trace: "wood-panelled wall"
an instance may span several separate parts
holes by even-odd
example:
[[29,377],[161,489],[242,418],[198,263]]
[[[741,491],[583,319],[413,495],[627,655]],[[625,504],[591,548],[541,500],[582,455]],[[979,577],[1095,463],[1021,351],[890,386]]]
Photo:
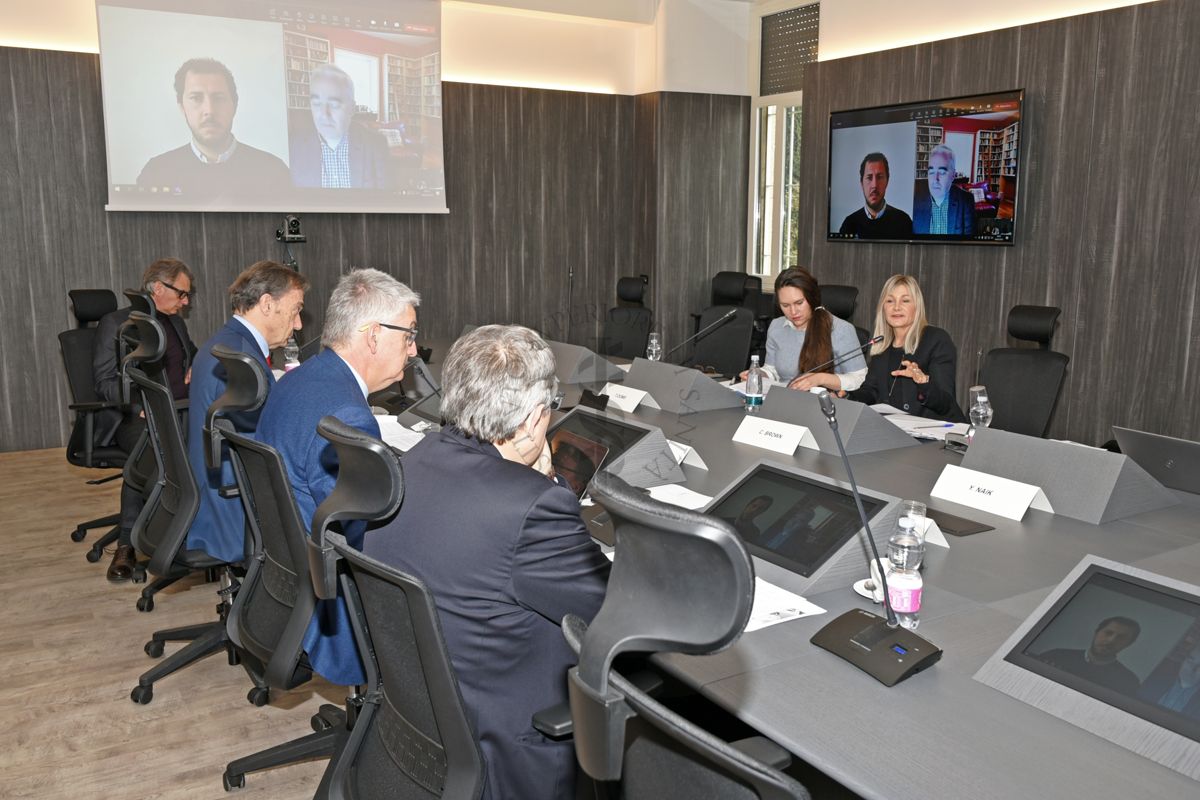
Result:
[[[1195,0],[1164,1],[811,65],[805,77],[801,180],[800,263],[813,269],[822,282],[854,284],[861,289],[855,322],[871,328],[879,288],[889,275],[904,272],[920,279],[932,322],[949,330],[959,347],[959,397],[973,381],[983,351],[1017,343],[1006,336],[1006,313],[1015,304],[1053,305],[1064,309],[1052,348],[1071,356],[1069,372],[1049,435],[1094,444],[1110,439],[1112,423],[1200,440],[1200,315],[1197,311],[1200,238],[1195,191],[1200,182],[1200,4]],[[829,243],[825,240],[829,112],[839,110],[1011,89],[1026,89],[1017,245],[1010,248]]]
[[[373,266],[393,274],[423,294],[419,327],[431,337],[450,337],[468,323],[502,322],[530,325],[549,337],[595,346],[605,311],[615,304],[616,278],[641,272],[653,276],[647,304],[656,309],[669,340],[686,330],[688,312],[698,310],[713,272],[743,264],[748,100],[664,92],[632,97],[445,83],[443,104],[448,215],[302,215],[307,244],[294,248],[300,267],[312,280],[302,340],[318,335],[328,294],[340,273],[351,266]],[[95,55],[0,48],[0,75],[9,75],[0,98],[0,300],[0,451],[64,445],[71,420],[56,334],[73,323],[66,294],[69,288],[122,288],[134,285],[147,263],[164,254],[180,257],[196,271],[199,293],[188,322],[197,344],[223,323],[228,313],[224,290],[239,271],[260,258],[284,258],[273,234],[281,219],[275,214],[105,213],[106,176],[98,62]],[[574,268],[573,290],[568,298],[568,268]]]

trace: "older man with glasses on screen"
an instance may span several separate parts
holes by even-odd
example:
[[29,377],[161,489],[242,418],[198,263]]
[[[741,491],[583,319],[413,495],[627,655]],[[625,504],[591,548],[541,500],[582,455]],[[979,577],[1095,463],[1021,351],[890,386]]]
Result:
[[913,233],[955,236],[969,236],[974,234],[974,199],[971,194],[953,185],[956,175],[956,158],[953,150],[947,146],[939,144],[930,151],[925,185],[918,183],[913,206]]
[[[410,357],[416,356],[418,294],[391,276],[374,269],[355,269],[342,277],[333,291],[326,314],[322,338],[323,350],[277,381],[260,415],[257,432],[259,440],[275,448],[283,459],[304,526],[309,529],[315,510],[333,490],[337,474],[337,458],[333,446],[316,432],[319,420],[328,414],[376,438],[381,432],[367,401],[368,395],[399,380]],[[313,669],[331,682],[345,685],[361,684],[365,680],[343,600],[320,601],[303,643]],[[349,525],[344,533],[354,547],[362,546],[363,525]]]
[[[190,337],[182,313],[194,296],[192,271],[184,262],[174,258],[162,258],[153,262],[143,273],[141,288],[150,295],[156,317],[162,325],[165,336],[165,353],[156,366],[160,366],[175,399],[182,400],[188,397],[191,362],[197,349]],[[93,375],[97,395],[105,401],[119,403],[123,401],[121,377],[119,373],[120,359],[126,349],[118,340],[118,331],[133,309],[127,306],[107,314],[99,321],[94,340]],[[139,491],[122,484],[118,544],[107,572],[108,580],[116,582],[129,580],[136,565],[136,557],[131,538],[131,531],[144,505],[144,498]],[[114,437],[117,445],[131,454],[145,429],[145,420],[137,407],[131,407],[123,416],[114,411],[97,421],[98,426],[116,425]]]
[[296,187],[323,188],[387,189],[391,187],[388,144],[381,134],[353,121],[356,109],[355,90],[351,76],[335,65],[323,64],[312,71],[309,78],[310,112],[303,121],[295,122],[289,132],[290,165],[292,180]]

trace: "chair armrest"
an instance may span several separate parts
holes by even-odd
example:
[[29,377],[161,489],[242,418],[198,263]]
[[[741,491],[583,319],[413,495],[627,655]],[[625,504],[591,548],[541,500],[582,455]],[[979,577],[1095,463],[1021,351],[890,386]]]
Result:
[[748,756],[776,769],[784,769],[792,763],[792,756],[788,751],[772,741],[762,736],[755,736],[729,743],[731,747]]
[[240,495],[239,489],[237,485],[222,486],[218,490],[218,494],[220,497],[229,499],[239,497]]
[[[532,716],[532,724],[534,728],[548,738],[555,740],[565,739],[573,734],[573,722],[568,703],[562,703],[539,711]],[[664,683],[660,674],[651,670],[640,670],[630,674],[627,679],[648,696],[653,696],[660,691]],[[785,756],[790,760],[790,756],[783,750]]]
[[88,412],[97,411],[107,409],[117,409],[121,407],[120,403],[116,403],[105,401],[92,401],[94,402],[76,403],[69,404],[68,408],[73,411]]
[[182,398],[184,399],[175,400],[174,403],[175,410],[178,411],[189,410],[190,406],[190,398]]

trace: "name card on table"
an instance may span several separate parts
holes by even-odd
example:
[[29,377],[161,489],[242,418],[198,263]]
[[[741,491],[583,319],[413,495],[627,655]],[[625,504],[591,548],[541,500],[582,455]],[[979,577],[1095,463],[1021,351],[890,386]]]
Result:
[[931,497],[943,499],[1017,521],[1021,520],[1029,507],[1053,513],[1053,508],[1040,487],[953,465],[946,465],[931,493]]
[[659,405],[654,400],[646,391],[623,385],[610,383],[606,383],[601,393],[608,396],[610,405],[624,412],[633,412],[639,404],[643,403],[650,408],[658,409]]
[[746,415],[732,439],[734,441],[770,450],[786,455],[792,455],[798,446],[804,446],[815,450],[819,449],[817,442],[807,427],[770,419],[759,415]]
[[671,440],[667,440],[671,450],[677,464],[687,464],[707,471],[708,467],[699,454],[693,447]]

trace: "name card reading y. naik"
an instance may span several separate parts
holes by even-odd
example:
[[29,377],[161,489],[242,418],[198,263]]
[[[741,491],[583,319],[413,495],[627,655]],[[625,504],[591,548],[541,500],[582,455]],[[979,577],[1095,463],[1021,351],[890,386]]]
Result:
[[643,403],[650,408],[658,409],[659,406],[648,392],[619,384],[606,383],[602,391],[609,399],[608,403],[619,410],[629,413],[634,411],[638,405]]
[[1055,513],[1046,496],[1040,487],[989,474],[952,465],[946,465],[931,493],[931,497],[939,498],[1017,521],[1021,520],[1029,507],[1048,512]]
[[757,415],[746,415],[733,436],[733,441],[766,449],[786,455],[792,455],[798,446],[804,446],[815,450],[819,449],[817,442],[807,427],[770,419]]

